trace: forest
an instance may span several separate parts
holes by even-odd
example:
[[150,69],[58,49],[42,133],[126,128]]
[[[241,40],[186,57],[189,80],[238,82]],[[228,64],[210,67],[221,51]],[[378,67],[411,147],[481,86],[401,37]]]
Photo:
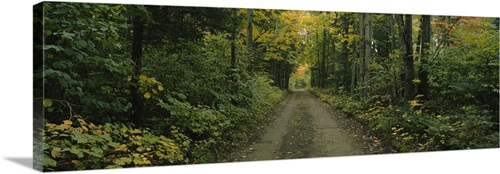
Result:
[[324,102],[342,111],[361,125],[360,129],[369,133],[373,142],[388,149],[385,153],[491,148],[499,148],[499,19],[483,17],[356,13],[347,12],[214,8],[110,4],[45,2],[34,6],[33,31],[33,44],[34,166],[43,171],[57,171],[223,162],[230,153],[256,137],[262,125],[293,90],[305,89],[310,91]]

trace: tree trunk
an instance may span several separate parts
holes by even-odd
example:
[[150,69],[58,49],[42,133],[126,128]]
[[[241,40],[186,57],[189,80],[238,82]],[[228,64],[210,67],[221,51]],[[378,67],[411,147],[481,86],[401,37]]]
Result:
[[373,14],[365,14],[364,21],[365,19],[364,30],[364,38],[363,36],[364,41],[363,46],[364,44],[364,66],[363,64],[364,70],[363,83],[364,89],[361,96],[365,97],[369,94],[368,93],[370,82],[370,71],[371,51],[371,41],[373,37]]
[[431,17],[428,15],[423,15],[422,18],[421,28],[422,34],[421,39],[422,37],[422,42],[420,56],[420,64],[418,76],[419,76],[420,82],[417,90],[419,95],[424,95],[420,98],[424,100],[428,99],[428,72],[426,68],[427,68],[427,58],[431,40]]
[[[353,46],[353,57],[351,71],[351,87],[350,85],[351,90],[351,94],[355,94],[358,83],[358,74],[359,57],[360,59],[359,52],[359,41],[358,43],[357,41],[352,44]],[[359,36],[359,23],[353,22],[353,25],[354,33],[358,33]]]
[[134,72],[135,78],[132,78],[132,84],[130,88],[132,100],[132,107],[133,113],[131,117],[132,122],[137,125],[142,125],[143,121],[143,116],[144,100],[142,96],[138,90],[138,86],[137,77],[141,75],[142,59],[143,35],[144,26],[140,18],[141,17],[135,17],[133,20],[132,52],[132,59],[135,64],[134,67]]
[[253,73],[254,71],[254,64],[255,58],[253,54],[253,9],[248,9],[247,12],[247,17],[246,30],[247,28],[246,42],[247,54],[249,54],[248,59],[248,66],[247,68],[249,73]]
[[364,42],[365,32],[365,22],[364,24],[365,18],[364,20],[365,16],[364,13],[360,13],[359,16],[359,26],[358,33],[359,31],[358,37],[359,35],[358,43],[359,49],[358,47],[359,53],[359,64],[358,69],[359,71],[357,79],[358,81],[357,83],[360,88],[361,86],[361,93],[363,93],[364,89],[363,90],[364,86],[365,82],[364,83],[365,69],[365,46]]
[[327,39],[326,36],[327,30],[326,32],[326,28],[327,27],[323,28],[322,49],[321,63],[320,68],[320,80],[321,78],[320,84],[320,88],[325,88],[325,84],[326,68],[326,56],[327,58],[326,51],[327,51],[326,48],[327,41],[325,40]]
[[[392,91],[393,100],[395,101],[400,98],[399,91],[399,82],[396,70],[396,68],[392,68]],[[390,22],[391,41],[390,48],[390,53],[394,53],[393,52],[395,48],[395,45],[397,41],[396,39],[394,25],[394,18],[395,18],[393,14],[392,15],[391,13],[389,22]]]
[[237,14],[237,9],[233,9],[232,19],[233,25],[232,23],[231,41],[231,52],[230,50],[231,58],[231,68],[234,69],[236,68],[236,44],[237,26],[236,22]]
[[348,44],[349,26],[349,18],[346,16],[345,15],[343,22],[343,28],[344,32],[343,36],[345,40],[342,43],[342,56],[338,58],[341,59],[343,64],[340,68],[342,68],[341,74],[342,76],[342,86],[349,87],[349,89],[345,89],[348,90],[352,90],[350,89],[349,85],[349,81],[351,80],[349,76],[349,53]]
[[253,45],[253,9],[248,9],[247,12],[247,27],[246,25],[247,31],[247,37],[246,41],[247,51],[251,52]]
[[[398,23],[400,32],[400,36],[402,39],[404,47],[405,53],[403,57],[404,67],[403,83],[404,91],[403,95],[405,100],[412,100],[414,97],[414,93],[415,87],[412,82],[414,78],[414,62],[413,58],[412,39],[412,15],[398,15]],[[403,19],[404,16],[404,21]]]

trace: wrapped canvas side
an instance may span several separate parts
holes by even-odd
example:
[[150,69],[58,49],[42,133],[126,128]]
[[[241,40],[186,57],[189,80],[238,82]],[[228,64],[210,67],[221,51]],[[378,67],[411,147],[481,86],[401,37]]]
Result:
[[40,171],[43,171],[43,140],[42,135],[44,118],[43,97],[43,76],[42,78],[43,70],[43,2],[33,6],[33,100],[33,164],[33,168]]

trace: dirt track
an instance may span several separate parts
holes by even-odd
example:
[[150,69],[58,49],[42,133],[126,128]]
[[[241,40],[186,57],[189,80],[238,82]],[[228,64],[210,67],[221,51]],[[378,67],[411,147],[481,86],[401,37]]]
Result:
[[356,155],[363,154],[360,147],[353,138],[349,135],[349,131],[345,130],[338,121],[339,117],[337,112],[332,112],[330,108],[323,103],[316,97],[307,91],[293,91],[288,97],[285,105],[273,124],[269,127],[260,140],[237,153],[237,161],[247,161],[302,158],[325,157]]

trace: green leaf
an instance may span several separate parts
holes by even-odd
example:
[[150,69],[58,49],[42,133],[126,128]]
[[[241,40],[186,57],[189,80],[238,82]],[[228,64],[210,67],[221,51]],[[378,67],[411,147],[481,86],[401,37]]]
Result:
[[105,168],[107,169],[111,169],[120,168],[124,168],[122,166],[118,165],[109,165]]
[[54,102],[50,99],[44,99],[42,103],[43,103],[43,106],[47,108],[47,107],[51,107],[53,103]]
[[103,157],[103,153],[104,153],[102,149],[99,147],[95,146],[94,145],[91,149],[93,153],[94,154],[90,154],[100,158]]
[[114,148],[118,147],[119,145],[119,143],[113,142],[109,142],[108,145]]
[[83,151],[76,145],[73,145],[69,151],[74,154],[78,156],[78,158],[80,158],[84,157]]
[[87,143],[88,141],[87,137],[83,136],[80,132],[76,131],[72,131],[72,139],[77,141],[77,143]]
[[87,42],[83,41],[84,40],[80,40],[77,42],[79,46],[80,45],[82,47],[86,47],[87,46]]
[[53,49],[57,51],[65,50],[64,49],[64,48],[60,46],[52,45],[45,45],[44,48],[44,50]]
[[104,134],[100,136],[102,137],[100,138],[102,138],[108,141],[108,142],[112,142],[112,137],[110,135]]
[[50,155],[44,154],[43,157],[43,164],[46,165],[53,167],[56,167],[57,165],[57,161],[56,161],[49,156]]
[[124,157],[117,159],[113,162],[117,165],[118,165],[122,166],[128,164],[132,162],[132,159],[128,157]]
[[66,32],[63,31],[62,36],[62,38],[66,38],[72,40],[74,39],[72,38],[76,35],[74,33],[70,33]]

